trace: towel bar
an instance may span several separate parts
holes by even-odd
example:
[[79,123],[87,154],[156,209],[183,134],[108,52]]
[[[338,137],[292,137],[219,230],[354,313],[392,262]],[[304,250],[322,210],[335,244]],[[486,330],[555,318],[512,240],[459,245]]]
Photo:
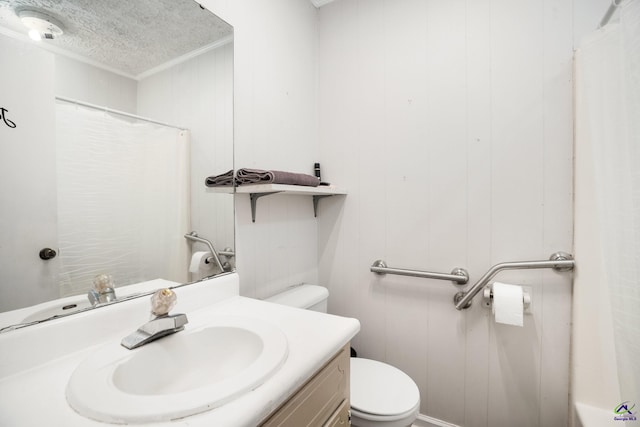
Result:
[[379,275],[390,274],[442,280],[449,280],[459,285],[467,284],[469,278],[468,272],[462,268],[454,268],[450,274],[413,270],[402,269],[387,267],[386,263],[381,260],[376,260],[370,268],[370,271]]
[[457,310],[465,309],[470,307],[471,301],[478,292],[498,273],[503,270],[522,269],[531,269],[552,268],[558,271],[566,271],[571,270],[575,267],[575,262],[571,254],[563,252],[556,252],[550,256],[549,260],[541,261],[508,262],[497,264],[490,268],[489,271],[468,290],[459,292],[454,297],[454,303]]

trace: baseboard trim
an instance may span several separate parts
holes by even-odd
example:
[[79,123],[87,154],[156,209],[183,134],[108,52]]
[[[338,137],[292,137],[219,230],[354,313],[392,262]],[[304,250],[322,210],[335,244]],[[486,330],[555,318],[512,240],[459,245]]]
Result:
[[417,420],[413,422],[413,427],[461,427],[457,425],[450,423],[431,417],[419,413]]

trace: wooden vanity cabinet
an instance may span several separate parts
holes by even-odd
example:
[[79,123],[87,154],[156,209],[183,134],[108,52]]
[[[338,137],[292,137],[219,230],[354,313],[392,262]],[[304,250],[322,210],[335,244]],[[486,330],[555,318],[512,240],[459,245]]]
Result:
[[334,427],[350,425],[349,414],[350,404],[349,400],[350,354],[350,347],[348,343],[319,371],[274,412],[268,418],[260,427]]

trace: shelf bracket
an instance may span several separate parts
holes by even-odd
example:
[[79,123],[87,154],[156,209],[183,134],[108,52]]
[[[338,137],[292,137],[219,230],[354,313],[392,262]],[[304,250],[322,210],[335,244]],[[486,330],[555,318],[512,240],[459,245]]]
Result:
[[257,200],[261,197],[279,193],[282,191],[273,191],[275,192],[254,193],[250,193],[251,212],[252,214],[252,222],[255,223]]
[[313,201],[314,217],[317,217],[317,209],[319,200],[323,198],[331,197],[334,195],[313,195]]
[[[284,190],[282,191],[276,191],[249,193],[251,206],[252,222],[255,223],[256,214],[257,206],[257,200],[261,197],[279,193],[284,193],[288,192]],[[336,194],[315,194],[317,195],[312,195],[313,203],[314,217],[318,217],[317,216],[318,203],[320,199],[334,196]]]

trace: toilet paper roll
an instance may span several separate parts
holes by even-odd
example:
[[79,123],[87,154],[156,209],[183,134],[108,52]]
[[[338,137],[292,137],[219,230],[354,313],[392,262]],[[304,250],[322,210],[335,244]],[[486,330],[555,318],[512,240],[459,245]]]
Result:
[[524,311],[523,298],[523,290],[520,286],[496,282],[495,281],[492,288],[493,300],[493,306],[492,310],[495,316],[495,321],[498,323],[523,327],[523,315]]
[[189,270],[192,273],[207,271],[213,268],[213,265],[206,262],[207,259],[212,256],[212,253],[208,251],[196,251],[192,256],[190,265]]

